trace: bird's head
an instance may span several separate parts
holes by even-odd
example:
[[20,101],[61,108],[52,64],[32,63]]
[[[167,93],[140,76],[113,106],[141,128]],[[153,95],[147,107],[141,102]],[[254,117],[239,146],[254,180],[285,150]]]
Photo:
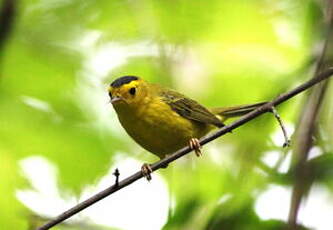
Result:
[[111,83],[109,88],[108,90],[111,101],[111,103],[115,106],[121,105],[125,105],[134,106],[138,104],[144,99],[147,94],[147,83],[143,80],[138,77],[134,76],[125,76],[118,78]]

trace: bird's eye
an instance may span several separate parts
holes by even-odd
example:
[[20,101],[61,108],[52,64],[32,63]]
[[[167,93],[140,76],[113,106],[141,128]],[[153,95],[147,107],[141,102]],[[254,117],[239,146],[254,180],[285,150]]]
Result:
[[111,99],[112,97],[112,93],[110,91],[108,94]]
[[135,95],[136,91],[136,89],[137,88],[133,87],[129,90],[129,92],[131,95]]

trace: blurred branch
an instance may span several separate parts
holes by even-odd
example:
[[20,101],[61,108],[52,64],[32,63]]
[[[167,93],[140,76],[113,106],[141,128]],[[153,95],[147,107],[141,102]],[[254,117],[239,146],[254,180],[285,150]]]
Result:
[[16,13],[16,0],[4,0],[3,3],[3,4],[0,10],[0,52],[1,54],[5,43],[8,38],[13,26],[14,18],[14,17]]
[[[62,223],[61,225],[62,229],[71,229],[90,230],[111,230],[111,228],[109,227],[104,226],[95,224],[87,221],[76,221],[73,223]],[[51,219],[43,217],[35,214],[30,214],[26,217],[28,220],[28,225],[27,230],[33,230],[35,229],[42,223]]]
[[[320,108],[327,88],[328,82],[324,82],[313,89],[307,100],[299,119],[298,126],[296,133],[293,156],[293,165],[291,166],[295,168],[294,182],[288,220],[289,229],[296,229],[297,223],[297,218],[302,198],[307,192],[309,190],[308,185],[309,174],[311,174],[310,169],[308,166],[308,158],[309,152],[312,146],[312,138],[315,131],[316,123]],[[314,80],[318,74],[331,62],[326,59],[329,50],[328,48],[331,44],[330,38],[332,37],[333,29],[333,0],[328,0],[327,3],[326,21],[327,25],[326,37],[319,57],[317,63],[314,75]]]
[[[286,93],[282,94],[271,101],[261,106],[255,110],[245,115],[241,118],[234,122],[219,129],[215,133],[208,135],[200,140],[200,144],[204,145],[215,139],[224,135],[265,113],[272,111],[272,107],[278,105],[324,80],[330,77],[333,73],[333,68],[329,68],[325,71],[324,71],[316,77],[304,83],[298,87]],[[142,178],[143,176],[142,172],[140,170],[134,174],[121,181],[117,184],[111,186],[100,192],[88,199],[78,204],[47,223],[37,230],[46,230],[56,225],[69,218],[75,214],[87,208],[93,204],[112,194],[125,187]],[[152,171],[155,171],[167,165],[192,151],[189,147],[184,147],[165,158],[151,165]]]
[[[4,54],[4,52],[3,52],[6,41],[9,37],[9,35],[12,29],[15,15],[16,15],[16,0],[4,0],[2,5],[0,9],[0,65],[1,63],[1,59]],[[0,73],[0,78],[1,76],[1,71]]]

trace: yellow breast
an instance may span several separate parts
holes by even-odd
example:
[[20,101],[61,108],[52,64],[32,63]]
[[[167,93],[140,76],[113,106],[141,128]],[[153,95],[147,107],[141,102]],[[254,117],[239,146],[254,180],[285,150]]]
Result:
[[190,138],[199,138],[206,134],[210,129],[209,125],[186,119],[171,109],[169,105],[164,102],[158,97],[141,102],[139,106],[114,106],[122,125],[130,136],[139,144],[144,148],[154,154],[162,158],[167,154],[169,154],[187,145]]

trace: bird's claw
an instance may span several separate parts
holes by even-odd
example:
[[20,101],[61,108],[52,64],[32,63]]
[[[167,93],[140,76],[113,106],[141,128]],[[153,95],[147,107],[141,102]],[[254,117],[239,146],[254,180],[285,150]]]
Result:
[[144,163],[141,168],[142,175],[149,181],[152,179],[151,174],[153,171],[154,170],[152,170],[150,165],[146,163]]
[[198,157],[202,156],[201,145],[198,139],[196,138],[191,138],[189,142],[189,145],[190,149],[194,150],[195,153],[197,157]]

